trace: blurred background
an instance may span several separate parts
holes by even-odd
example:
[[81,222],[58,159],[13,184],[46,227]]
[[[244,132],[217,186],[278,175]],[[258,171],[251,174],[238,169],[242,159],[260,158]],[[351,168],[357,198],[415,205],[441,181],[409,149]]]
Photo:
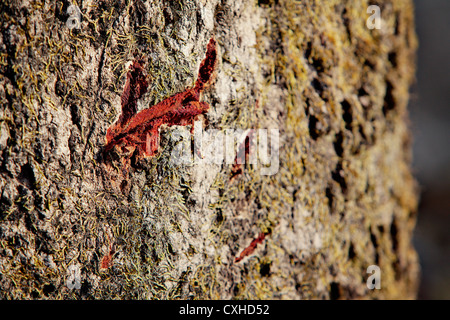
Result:
[[411,125],[414,137],[414,158],[413,169],[420,185],[421,191],[421,199],[417,227],[415,232],[414,243],[420,257],[422,272],[419,299],[450,299],[450,104],[450,0],[415,0],[416,12],[416,29],[419,39],[417,82],[412,89],[410,106]]

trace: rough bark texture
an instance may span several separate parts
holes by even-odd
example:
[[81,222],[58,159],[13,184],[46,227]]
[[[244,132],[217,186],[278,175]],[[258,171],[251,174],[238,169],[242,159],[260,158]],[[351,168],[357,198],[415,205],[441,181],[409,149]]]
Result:
[[[164,1],[122,0],[76,1],[83,15],[79,30],[66,27],[68,1],[1,1],[0,116],[0,296],[4,298],[75,299],[108,298],[169,299],[180,298],[273,298],[277,299],[342,298],[415,298],[419,267],[411,239],[416,217],[416,186],[410,170],[410,137],[407,114],[408,87],[413,79],[416,41],[411,0],[293,1],[289,0],[245,1],[224,0]],[[193,85],[210,37],[217,39],[219,63],[215,81],[201,98],[211,106],[202,120],[206,129],[278,128],[280,132],[280,164],[278,174],[264,177],[255,167],[246,165],[241,174],[230,180],[232,165],[175,165],[169,160],[176,143],[176,127],[162,128],[159,156],[132,161],[128,173],[121,169],[120,155],[104,156],[106,130],[117,120],[121,111],[121,96],[129,63],[136,57],[143,57],[151,86],[138,104],[139,111]],[[383,22],[381,30],[366,28],[367,7],[371,4],[380,5]],[[366,285],[368,265],[381,267],[381,290],[369,290]],[[256,238],[259,243],[251,256],[235,264],[235,257]]]

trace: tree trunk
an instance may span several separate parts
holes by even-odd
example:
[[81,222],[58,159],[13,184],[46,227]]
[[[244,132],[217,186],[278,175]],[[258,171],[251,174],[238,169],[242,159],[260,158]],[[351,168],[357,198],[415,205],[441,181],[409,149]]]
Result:
[[[241,1],[228,0],[158,1],[129,0],[75,1],[76,7],[67,1],[9,1],[1,3],[0,214],[0,285],[2,298],[77,299],[100,298],[175,299],[211,298],[304,299],[415,298],[419,267],[411,239],[416,218],[417,192],[410,166],[411,141],[407,111],[408,89],[413,79],[416,41],[411,0],[295,1],[291,0]],[[212,163],[202,148],[194,152],[194,161],[173,162],[178,146],[197,146],[194,133],[180,134],[186,128],[220,137],[228,132],[279,132],[279,146],[275,135],[269,136],[269,154],[276,156],[275,171],[265,171],[261,152],[255,164],[247,161],[257,153],[247,138],[235,147],[245,150],[232,161]],[[201,66],[211,37],[216,44],[211,84],[195,92],[203,75]],[[369,4],[380,7],[381,28],[369,28]],[[124,121],[109,151],[106,136],[108,130]],[[175,110],[190,114],[183,121],[167,120]],[[167,97],[186,92],[178,107]],[[163,101],[164,115],[159,117],[151,107]],[[153,121],[162,120],[160,128],[142,118],[151,111]],[[373,289],[372,282],[378,271],[380,289]],[[194,105],[205,109],[193,116]],[[132,121],[140,121],[136,130],[130,129]],[[152,155],[149,146],[159,148]]]

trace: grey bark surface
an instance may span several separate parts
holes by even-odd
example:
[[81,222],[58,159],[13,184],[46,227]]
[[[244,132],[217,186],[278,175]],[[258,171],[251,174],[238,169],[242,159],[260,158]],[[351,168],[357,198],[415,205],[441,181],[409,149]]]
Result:
[[[382,28],[370,30],[366,26],[368,1],[217,1],[177,1],[109,0],[101,1],[75,1],[81,11],[81,26],[72,29],[67,26],[69,1],[5,1],[1,2],[0,66],[0,298],[67,299],[116,298],[151,299],[267,299],[312,299],[415,298],[419,267],[411,239],[416,219],[417,193],[410,166],[410,136],[407,111],[408,89],[414,78],[415,40],[412,1],[375,1],[381,9]],[[211,107],[201,120],[205,130],[272,128],[280,131],[279,172],[270,176],[261,175],[257,166],[245,165],[241,174],[231,180],[232,165],[198,162],[191,165],[175,165],[171,160],[179,127],[161,128],[161,148],[158,156],[133,161],[128,172],[124,173],[119,154],[108,158],[104,153],[106,131],[117,119],[121,111],[121,97],[130,61],[142,56],[151,85],[138,104],[140,111],[192,86],[211,36],[218,42],[219,62],[213,85],[201,96]],[[366,284],[368,266],[379,265],[381,272],[381,290],[370,290]],[[249,257],[236,264],[236,258],[262,232],[268,236]],[[111,260],[104,268],[105,256]]]

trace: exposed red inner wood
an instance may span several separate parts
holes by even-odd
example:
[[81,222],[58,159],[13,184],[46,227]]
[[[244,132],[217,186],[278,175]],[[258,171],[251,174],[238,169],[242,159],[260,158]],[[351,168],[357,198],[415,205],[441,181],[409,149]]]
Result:
[[262,243],[268,233],[260,233],[257,238],[252,241],[250,245],[241,252],[239,256],[235,259],[235,263],[237,263],[244,259],[246,257],[250,255],[254,252],[257,247],[257,245]]
[[121,99],[122,107],[122,113],[117,121],[107,130],[105,151],[107,152],[116,147],[119,151],[137,155],[139,157],[152,156],[157,153],[159,146],[159,127],[164,124],[169,126],[178,125],[193,125],[197,116],[208,111],[210,106],[206,103],[200,101],[201,93],[212,81],[217,61],[216,41],[212,37],[207,46],[206,56],[200,65],[198,76],[194,87],[172,96],[151,107],[137,113],[137,102],[146,92],[149,85],[144,72],[142,60],[135,60],[127,74],[127,79]]

